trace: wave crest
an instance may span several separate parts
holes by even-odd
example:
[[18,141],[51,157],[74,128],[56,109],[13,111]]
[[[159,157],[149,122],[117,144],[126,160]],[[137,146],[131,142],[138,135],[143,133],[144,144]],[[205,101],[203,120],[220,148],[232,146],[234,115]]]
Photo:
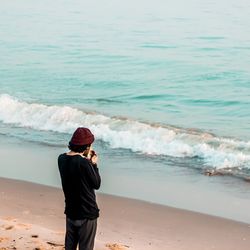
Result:
[[51,106],[35,103],[28,103],[6,94],[0,95],[0,121],[7,124],[14,124],[21,127],[28,127],[36,130],[53,131],[61,133],[72,133],[76,127],[82,126],[89,127],[98,139],[108,143],[113,148],[123,148],[142,153],[154,155],[164,155],[176,157],[198,157],[204,160],[204,165],[218,169],[227,168],[246,168],[250,169],[250,142],[217,137],[207,133],[188,130],[183,130],[171,127],[167,127],[126,119],[115,117],[110,117],[100,114],[90,113],[68,106]]

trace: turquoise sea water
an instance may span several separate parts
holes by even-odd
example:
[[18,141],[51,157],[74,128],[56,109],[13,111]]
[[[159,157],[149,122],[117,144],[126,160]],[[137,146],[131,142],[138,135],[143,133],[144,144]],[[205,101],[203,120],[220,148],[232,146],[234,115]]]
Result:
[[250,178],[250,118],[249,114],[250,100],[250,20],[249,16],[250,2],[245,0],[236,1],[192,0],[187,2],[159,0],[153,1],[98,1],[42,1],[42,2],[14,0],[2,2],[0,10],[0,133],[4,136],[13,136],[25,140],[59,146],[66,145],[71,134],[77,126],[86,126],[91,128],[101,146],[123,152],[131,152],[131,162],[134,157],[142,156],[150,161],[156,157],[161,162],[156,171],[162,171],[169,166],[196,169],[202,173],[207,170],[218,170],[224,174],[246,178]]

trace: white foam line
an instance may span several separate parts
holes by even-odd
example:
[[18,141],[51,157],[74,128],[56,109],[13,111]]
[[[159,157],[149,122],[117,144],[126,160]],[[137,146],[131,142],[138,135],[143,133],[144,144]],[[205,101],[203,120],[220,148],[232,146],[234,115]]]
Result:
[[[165,155],[177,157],[194,157],[198,156],[204,160],[204,164],[210,166],[217,168],[226,168],[241,167],[250,168],[250,142],[246,142],[229,139],[210,136],[203,134],[183,132],[176,130],[152,125],[132,120],[115,118],[110,117],[99,114],[89,114],[81,110],[67,106],[50,106],[34,103],[28,103],[6,94],[0,95],[0,121],[7,124],[14,124],[23,127],[28,127],[36,130],[53,131],[67,133],[72,133],[77,127],[82,126],[89,127],[94,133],[96,138],[108,143],[113,148],[123,148],[132,150],[134,152],[157,155]],[[238,149],[243,147],[243,151]]]

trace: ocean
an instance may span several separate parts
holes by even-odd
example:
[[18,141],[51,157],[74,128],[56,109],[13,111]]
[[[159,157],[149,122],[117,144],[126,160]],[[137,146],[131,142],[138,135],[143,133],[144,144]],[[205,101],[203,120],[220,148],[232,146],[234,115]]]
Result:
[[[134,1],[106,0],[101,2],[81,0],[72,1],[62,0],[36,2],[32,1],[13,0],[2,2],[0,10],[0,134],[2,143],[12,138],[35,145],[45,145],[51,148],[65,149],[72,133],[77,127],[82,126],[90,128],[96,136],[96,146],[103,161],[113,179],[113,184],[106,184],[104,191],[110,193],[132,197],[165,204],[169,204],[171,192],[166,195],[166,201],[156,194],[161,188],[165,192],[171,178],[179,184],[179,190],[185,189],[184,183],[189,183],[193,193],[192,180],[199,186],[207,185],[219,188],[221,192],[234,192],[242,198],[242,189],[235,188],[235,182],[243,187],[245,198],[250,198],[250,192],[246,191],[250,175],[250,117],[249,113],[250,101],[250,20],[249,16],[250,2],[245,0],[234,1],[192,0],[184,2],[179,0]],[[149,188],[146,193],[132,190],[137,185],[155,187],[151,195]],[[7,174],[1,168],[1,176],[14,177]],[[42,177],[36,182],[48,184]],[[171,204],[176,205],[173,196]],[[128,180],[133,180],[133,184],[128,184]],[[217,175],[212,178],[205,175]],[[176,184],[172,183],[176,193]]]

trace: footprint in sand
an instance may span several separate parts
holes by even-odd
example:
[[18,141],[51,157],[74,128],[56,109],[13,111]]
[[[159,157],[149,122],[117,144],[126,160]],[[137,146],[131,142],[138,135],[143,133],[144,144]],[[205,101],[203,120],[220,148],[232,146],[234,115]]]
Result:
[[4,218],[3,219],[3,220],[8,221],[16,222],[16,218],[12,217],[6,217]]
[[125,250],[129,248],[129,246],[117,244],[116,243],[114,244],[106,244],[105,246],[109,248],[111,250]]
[[17,229],[23,229],[27,230],[31,229],[32,225],[28,224],[20,223],[19,222],[16,226]]
[[[0,243],[6,241],[8,241],[10,239],[6,237],[0,237]],[[1,247],[0,249],[1,250]]]
[[16,224],[15,226],[13,225],[5,225],[2,227],[6,230],[11,230],[15,228],[18,229],[23,229],[27,230],[31,229],[31,225],[25,224]]

